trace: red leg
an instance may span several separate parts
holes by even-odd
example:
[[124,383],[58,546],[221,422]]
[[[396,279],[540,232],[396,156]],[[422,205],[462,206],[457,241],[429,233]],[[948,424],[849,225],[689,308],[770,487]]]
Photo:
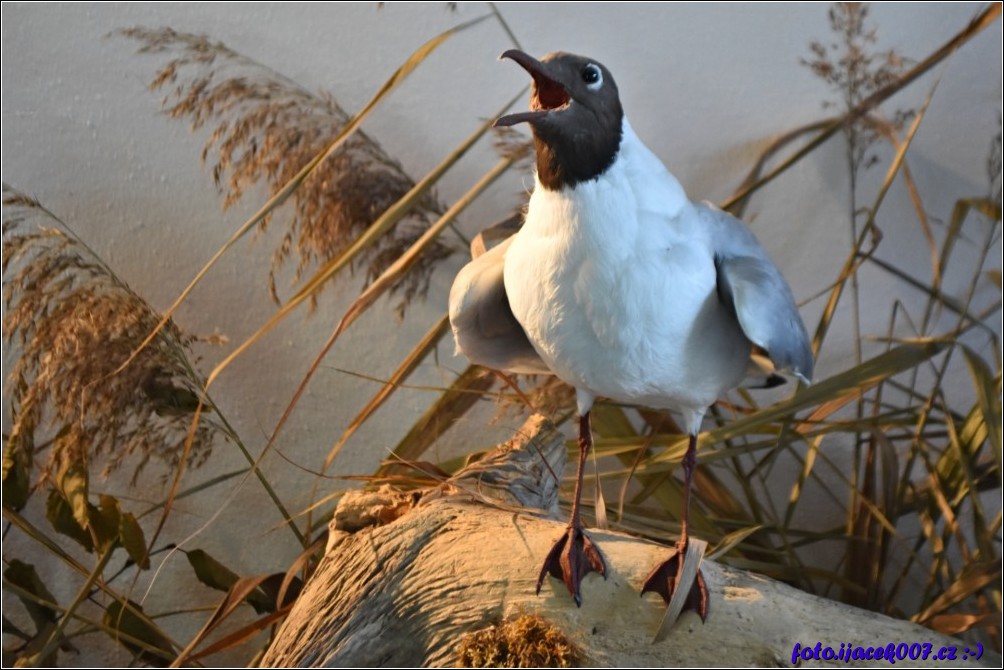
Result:
[[[693,474],[696,463],[697,436],[692,434],[689,439],[688,448],[682,462],[684,473],[684,491],[683,514],[681,524],[681,535],[670,557],[664,562],[656,566],[647,578],[642,589],[642,594],[649,592],[659,593],[668,605],[678,585],[679,577],[682,573],[682,561],[687,549],[688,537],[688,523],[690,496]],[[702,574],[699,570],[683,610],[693,610],[701,617],[702,621],[706,620],[708,612],[708,591]]]
[[584,531],[580,519],[580,501],[584,469],[588,453],[592,445],[591,432],[589,422],[590,413],[586,412],[580,418],[579,445],[580,451],[571,517],[567,530],[553,545],[539,573],[536,590],[539,595],[545,575],[549,573],[564,582],[577,605],[581,606],[580,586],[584,575],[594,571],[606,577],[606,567],[602,555]]

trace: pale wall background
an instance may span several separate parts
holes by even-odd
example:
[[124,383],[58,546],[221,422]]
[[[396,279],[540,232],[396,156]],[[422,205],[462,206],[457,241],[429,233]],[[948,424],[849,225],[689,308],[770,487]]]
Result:
[[[239,4],[3,4],[2,180],[35,196],[64,219],[156,308],[165,309],[218,246],[265,200],[254,193],[226,213],[198,157],[205,137],[159,113],[159,97],[145,88],[161,59],[135,55],[136,43],[107,34],[134,25],[204,33],[314,90],[328,89],[349,112],[360,109],[398,65],[420,44],[448,27],[486,12],[486,5],[461,3],[453,13],[442,4]],[[811,39],[828,38],[827,4],[683,5],[572,3],[499,5],[525,50],[538,55],[557,49],[592,55],[613,71],[634,128],[696,199],[723,200],[734,190],[757,153],[776,135],[824,116],[821,102],[833,94],[801,64]],[[525,72],[496,56],[513,44],[493,19],[450,39],[364,126],[415,177],[423,175],[528,81]],[[938,74],[942,82],[908,158],[932,217],[947,221],[955,198],[986,193],[986,159],[1001,111],[1001,33],[999,22],[886,107],[919,107]],[[450,281],[464,259],[458,254],[438,272],[426,303],[414,306],[402,324],[383,303],[354,326],[332,352],[279,443],[284,454],[312,468],[378,386],[337,372],[338,367],[386,378],[419,335],[443,312]],[[756,197],[748,211],[754,230],[786,274],[800,302],[823,291],[847,253],[844,141],[838,137]],[[314,317],[297,314],[224,373],[212,394],[249,445],[259,451],[298,382],[359,283],[326,292]],[[206,548],[242,573],[282,570],[293,555],[275,514],[253,481],[224,499],[222,491],[180,502],[169,531],[175,539],[198,528],[218,509],[216,520],[187,546]],[[235,344],[251,333],[274,311],[265,286],[275,236],[239,243],[180,310],[176,321],[193,333],[223,332]],[[976,3],[912,3],[872,7],[881,47],[920,60],[959,31],[981,7]],[[336,468],[339,474],[369,473],[425,409],[435,394],[409,390],[401,393],[350,442]],[[927,277],[927,253],[902,185],[894,186],[879,222],[887,236],[880,252]],[[471,235],[522,203],[532,177],[510,174],[461,218]],[[482,448],[513,428],[511,423],[489,425],[493,407],[452,433],[440,448],[443,454]],[[451,203],[497,160],[486,142],[449,174],[438,189],[442,201]],[[312,476],[271,457],[265,465],[293,510],[305,503]],[[443,345],[437,365],[430,360],[411,380],[417,384],[445,385],[466,365]],[[877,274],[864,308],[885,316],[894,297],[916,302],[911,292]],[[819,379],[850,363],[849,325],[842,325],[818,364]],[[152,609],[213,602],[217,596],[198,586],[189,594],[159,586]],[[244,464],[224,446],[191,482]],[[78,662],[123,663],[128,657],[103,646]],[[160,490],[132,490],[112,481],[107,487],[123,496],[155,500]],[[177,554],[157,578],[167,580],[189,569]],[[813,326],[823,304],[819,299],[803,305],[806,322]],[[205,373],[230,349],[203,350]],[[865,327],[878,334],[885,329],[885,317]],[[12,541],[11,556],[33,550]],[[76,587],[68,582],[58,595],[66,599]]]

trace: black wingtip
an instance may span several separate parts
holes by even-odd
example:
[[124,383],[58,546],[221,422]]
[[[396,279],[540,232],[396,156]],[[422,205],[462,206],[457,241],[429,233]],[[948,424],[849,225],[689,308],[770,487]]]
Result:
[[774,388],[786,384],[787,380],[783,376],[776,374],[770,374],[766,379],[763,388]]

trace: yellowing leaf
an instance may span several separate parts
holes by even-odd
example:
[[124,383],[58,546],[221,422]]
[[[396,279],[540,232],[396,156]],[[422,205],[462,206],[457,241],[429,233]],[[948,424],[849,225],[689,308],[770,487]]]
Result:
[[136,565],[143,570],[150,569],[150,560],[144,534],[142,528],[132,513],[126,512],[121,515],[119,533],[122,545]]

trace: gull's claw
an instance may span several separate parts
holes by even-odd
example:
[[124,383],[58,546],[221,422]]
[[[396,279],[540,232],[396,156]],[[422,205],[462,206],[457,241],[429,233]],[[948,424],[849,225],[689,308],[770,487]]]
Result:
[[[656,566],[645,580],[641,593],[654,592],[659,594],[668,605],[679,584],[679,579],[683,572],[683,558],[686,549],[678,546],[667,560]],[[697,613],[703,622],[707,620],[708,613],[709,595],[702,572],[698,569],[696,577],[683,607],[683,611],[691,610]]]
[[584,576],[590,572],[596,572],[606,578],[606,565],[601,553],[581,527],[570,525],[565,533],[553,545],[540,571],[535,592],[539,595],[545,577],[548,573],[564,582],[577,606],[581,606],[580,584]]

